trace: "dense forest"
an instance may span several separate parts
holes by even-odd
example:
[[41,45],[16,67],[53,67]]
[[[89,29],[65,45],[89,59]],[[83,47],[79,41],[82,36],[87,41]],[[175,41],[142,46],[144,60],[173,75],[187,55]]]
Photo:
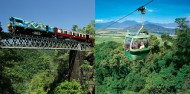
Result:
[[[70,50],[46,50],[24,49],[6,49],[0,48],[0,94],[83,94],[92,93],[93,90],[94,92],[94,80],[95,82],[94,75],[94,60],[93,55],[94,51],[93,47],[91,52],[81,52],[84,59],[79,69],[81,70],[82,76],[82,80],[75,79],[71,79],[68,77],[69,73],[69,58]],[[78,29],[77,25],[73,25],[73,29],[74,29],[78,32],[88,33],[89,34],[93,34],[95,33],[94,26],[94,22],[93,22],[88,25],[82,29]]]
[[189,21],[185,18],[178,18],[174,21],[179,25],[175,30],[176,32],[177,38],[173,38],[166,34],[161,35],[162,41],[161,41],[154,35],[150,35],[150,52],[147,58],[143,60],[139,60],[131,61],[124,56],[124,52],[123,44],[114,41],[106,42],[96,45],[95,50],[96,51],[95,55],[96,59],[95,58],[96,64],[96,94],[153,94],[190,94],[190,29],[188,25],[187,25]]

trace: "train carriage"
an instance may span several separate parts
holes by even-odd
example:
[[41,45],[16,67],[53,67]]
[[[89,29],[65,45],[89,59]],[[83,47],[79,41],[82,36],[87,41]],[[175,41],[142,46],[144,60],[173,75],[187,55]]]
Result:
[[58,38],[63,38],[61,39],[69,38],[74,39],[80,41],[87,42],[85,41],[93,43],[94,42],[94,38],[90,35],[89,34],[85,34],[73,31],[66,30],[58,28],[55,27],[54,30],[55,36]]
[[76,40],[84,42],[87,42],[94,43],[94,37],[93,39],[92,35],[86,34],[81,33],[72,31],[66,30],[60,28],[54,27],[48,26],[50,25],[46,25],[39,23],[38,23],[31,21],[27,21],[20,18],[15,17],[11,17],[9,20],[11,21],[8,24],[9,31],[15,34],[33,35],[38,36],[45,37],[49,37],[53,38],[55,37],[59,39],[65,39],[67,38]]
[[20,34],[35,35],[39,35],[47,37],[51,37],[53,35],[54,31],[54,27],[53,27],[39,23],[38,23],[31,21],[27,21],[20,18],[14,17],[12,17],[9,19],[10,21],[8,24],[9,31],[13,33]]

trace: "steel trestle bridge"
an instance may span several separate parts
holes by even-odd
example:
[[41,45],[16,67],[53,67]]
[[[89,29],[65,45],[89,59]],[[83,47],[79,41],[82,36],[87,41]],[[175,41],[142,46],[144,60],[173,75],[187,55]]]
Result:
[[71,50],[86,51],[90,51],[88,50],[92,47],[92,43],[90,43],[78,41],[71,39],[61,39],[49,38],[36,36],[22,35],[16,35],[8,33],[0,32],[0,48],[11,48],[28,49],[60,49]]

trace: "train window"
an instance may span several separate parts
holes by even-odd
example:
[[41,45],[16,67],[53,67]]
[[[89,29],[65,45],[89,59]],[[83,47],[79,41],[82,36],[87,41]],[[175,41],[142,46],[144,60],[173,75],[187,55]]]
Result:
[[76,33],[76,36],[79,36],[79,33]]
[[72,32],[72,35],[75,36],[76,35],[75,32]]
[[89,39],[89,35],[87,33],[86,38],[87,39]]
[[50,30],[49,29],[48,25],[44,26],[46,27],[46,31]]
[[62,30],[58,29],[58,33],[61,33],[61,31]]
[[73,34],[69,31],[67,31],[67,34]]
[[15,19],[12,17],[11,16],[10,21],[13,21]]
[[61,28],[61,33],[64,33],[62,29]]
[[82,37],[82,34],[80,32],[79,36]]
[[21,20],[15,19],[15,21],[19,23],[23,23],[23,21]]
[[64,34],[67,34],[67,32],[68,31],[64,30]]
[[86,36],[84,33],[83,35],[84,39]]

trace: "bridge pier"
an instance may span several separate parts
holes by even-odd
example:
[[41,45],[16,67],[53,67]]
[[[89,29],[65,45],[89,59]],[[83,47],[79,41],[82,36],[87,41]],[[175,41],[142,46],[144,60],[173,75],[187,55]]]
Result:
[[80,81],[81,83],[82,79],[82,76],[80,67],[83,61],[84,52],[83,52],[76,50],[70,50],[69,61],[69,77],[68,78],[70,81],[74,79]]

